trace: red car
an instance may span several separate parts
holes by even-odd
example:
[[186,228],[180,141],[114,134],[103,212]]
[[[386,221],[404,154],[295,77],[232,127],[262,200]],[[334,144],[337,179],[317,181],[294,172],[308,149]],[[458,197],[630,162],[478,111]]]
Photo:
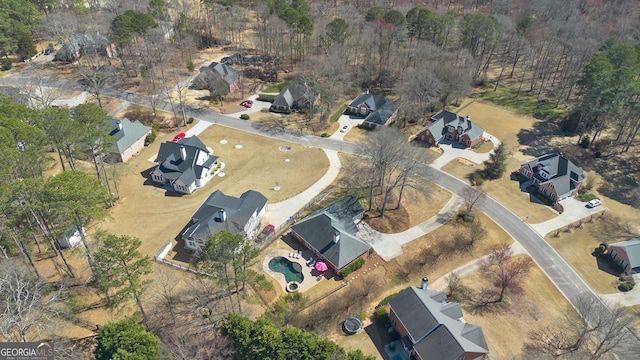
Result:
[[275,231],[275,226],[271,224],[268,224],[261,232],[256,238],[256,242],[261,242]]
[[178,134],[173,138],[172,142],[176,143],[185,137],[187,135],[183,132],[182,132]]
[[246,100],[242,102],[241,101],[240,105],[246,108],[251,108],[253,104],[253,101],[251,100]]

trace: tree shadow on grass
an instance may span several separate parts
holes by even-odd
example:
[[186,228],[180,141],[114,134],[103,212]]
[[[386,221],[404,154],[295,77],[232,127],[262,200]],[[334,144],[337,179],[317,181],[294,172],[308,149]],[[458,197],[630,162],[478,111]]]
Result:
[[524,155],[536,156],[557,151],[556,147],[549,142],[549,138],[553,136],[561,136],[563,134],[558,125],[549,121],[539,121],[534,124],[532,129],[521,129],[517,135],[519,144],[527,146],[522,151]]
[[379,353],[387,360],[387,356],[384,347],[387,343],[391,341],[389,337],[389,333],[384,325],[377,323],[374,318],[371,324],[365,327],[364,329],[367,334],[376,347]]

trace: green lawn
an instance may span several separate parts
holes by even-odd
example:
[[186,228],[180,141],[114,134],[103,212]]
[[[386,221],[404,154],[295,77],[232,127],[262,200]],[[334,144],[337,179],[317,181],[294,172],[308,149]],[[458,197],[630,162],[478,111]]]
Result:
[[549,102],[539,102],[534,96],[524,95],[524,93],[517,94],[517,89],[509,87],[498,87],[496,92],[490,90],[481,94],[481,99],[512,110],[525,115],[531,115],[536,118],[541,119],[561,119],[567,114],[567,110],[562,107],[555,107],[555,103]]
[[289,85],[289,81],[284,81],[284,82],[274,85],[268,87],[264,89],[262,89],[263,92],[268,93],[279,93],[282,89],[288,85]]

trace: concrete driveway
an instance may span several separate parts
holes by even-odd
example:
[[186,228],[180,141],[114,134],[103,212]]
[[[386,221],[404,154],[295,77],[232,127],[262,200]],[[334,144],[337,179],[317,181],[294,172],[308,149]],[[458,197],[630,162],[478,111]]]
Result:
[[[430,166],[436,169],[440,169],[449,162],[458,158],[462,158],[477,164],[481,164],[485,161],[488,160],[490,155],[493,151],[486,153],[478,153],[457,143],[457,142],[444,141],[437,145],[443,150],[443,154],[431,163]],[[489,134],[485,134],[485,138],[493,142],[495,148],[501,143],[497,138]]]
[[606,210],[606,207],[601,206],[594,208],[587,208],[586,203],[573,198],[568,198],[559,202],[564,208],[564,212],[554,218],[541,223],[530,225],[539,235],[543,237],[550,232],[556,230],[583,219]]
[[[329,137],[332,139],[344,141],[344,137],[352,128],[361,124],[364,122],[364,118],[352,117],[353,116],[343,114],[338,118],[339,128]],[[348,126],[347,131],[341,133],[342,126]]]

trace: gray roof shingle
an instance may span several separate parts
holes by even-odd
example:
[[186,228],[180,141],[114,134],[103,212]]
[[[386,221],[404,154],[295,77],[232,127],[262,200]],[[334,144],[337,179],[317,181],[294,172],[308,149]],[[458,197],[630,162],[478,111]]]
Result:
[[385,97],[368,93],[364,93],[355,98],[349,105],[349,107],[357,107],[363,104],[372,112],[364,120],[368,122],[380,125],[384,125],[389,119],[399,108],[396,103],[385,98]]
[[113,147],[111,151],[116,152],[120,154],[130,147],[141,138],[147,136],[151,131],[151,127],[146,126],[138,121],[132,122],[126,118],[120,120],[110,119],[109,122],[110,128],[109,135],[115,139]]
[[609,245],[614,246],[624,249],[628,257],[631,268],[640,267],[640,238],[637,238],[615,243]]
[[446,110],[442,110],[431,117],[432,123],[420,130],[421,132],[427,129],[432,133],[437,140],[445,134],[447,126],[461,127],[464,129],[464,133],[467,134],[472,141],[483,135],[484,129],[471,121],[470,118],[464,117],[452,112]]
[[[200,151],[210,154],[210,152],[202,142],[195,136],[190,137],[185,137],[176,143],[168,141],[161,145],[155,162],[159,163],[159,169],[165,178],[173,180],[179,179],[184,183],[188,185],[192,184],[197,178],[201,178],[202,172],[208,170],[211,165],[215,163],[218,157],[211,155],[207,161],[200,165],[196,164],[197,156]],[[182,159],[181,148],[184,148],[186,158]]]
[[[541,156],[520,165],[523,166],[528,164],[535,176],[541,183],[551,182],[559,197],[564,197],[571,193],[575,188],[575,184],[571,180],[578,182],[583,181],[585,177],[583,169],[577,166],[561,154],[555,153],[549,153]],[[549,179],[542,177],[539,172],[544,172],[549,175]]]
[[[221,231],[225,230],[233,234],[242,233],[246,224],[254,213],[261,210],[267,203],[266,197],[257,191],[249,190],[242,194],[239,198],[226,195],[219,190],[215,190],[194,213],[188,226],[181,235],[182,239],[186,240],[190,239],[201,240],[206,243],[209,237]],[[224,209],[226,216],[226,221],[222,221],[220,214],[220,209]]]
[[390,302],[390,306],[413,340],[413,346],[422,359],[456,359],[465,352],[480,353],[489,353],[488,347],[481,328],[458,320],[462,315],[459,303],[447,303],[444,293],[429,289],[423,289],[415,287],[408,287]]
[[[319,211],[299,221],[290,228],[313,247],[338,269],[341,269],[360,256],[371,249],[369,245],[365,243],[356,236],[357,228],[354,222],[354,218],[356,218],[362,214],[363,210],[355,196],[347,196],[336,201]],[[336,231],[340,233],[340,240],[336,243],[332,240]]]
[[312,104],[318,99],[319,91],[311,87],[306,84],[290,84],[282,89],[279,95],[274,101],[272,106],[294,107],[294,102],[308,102]]

